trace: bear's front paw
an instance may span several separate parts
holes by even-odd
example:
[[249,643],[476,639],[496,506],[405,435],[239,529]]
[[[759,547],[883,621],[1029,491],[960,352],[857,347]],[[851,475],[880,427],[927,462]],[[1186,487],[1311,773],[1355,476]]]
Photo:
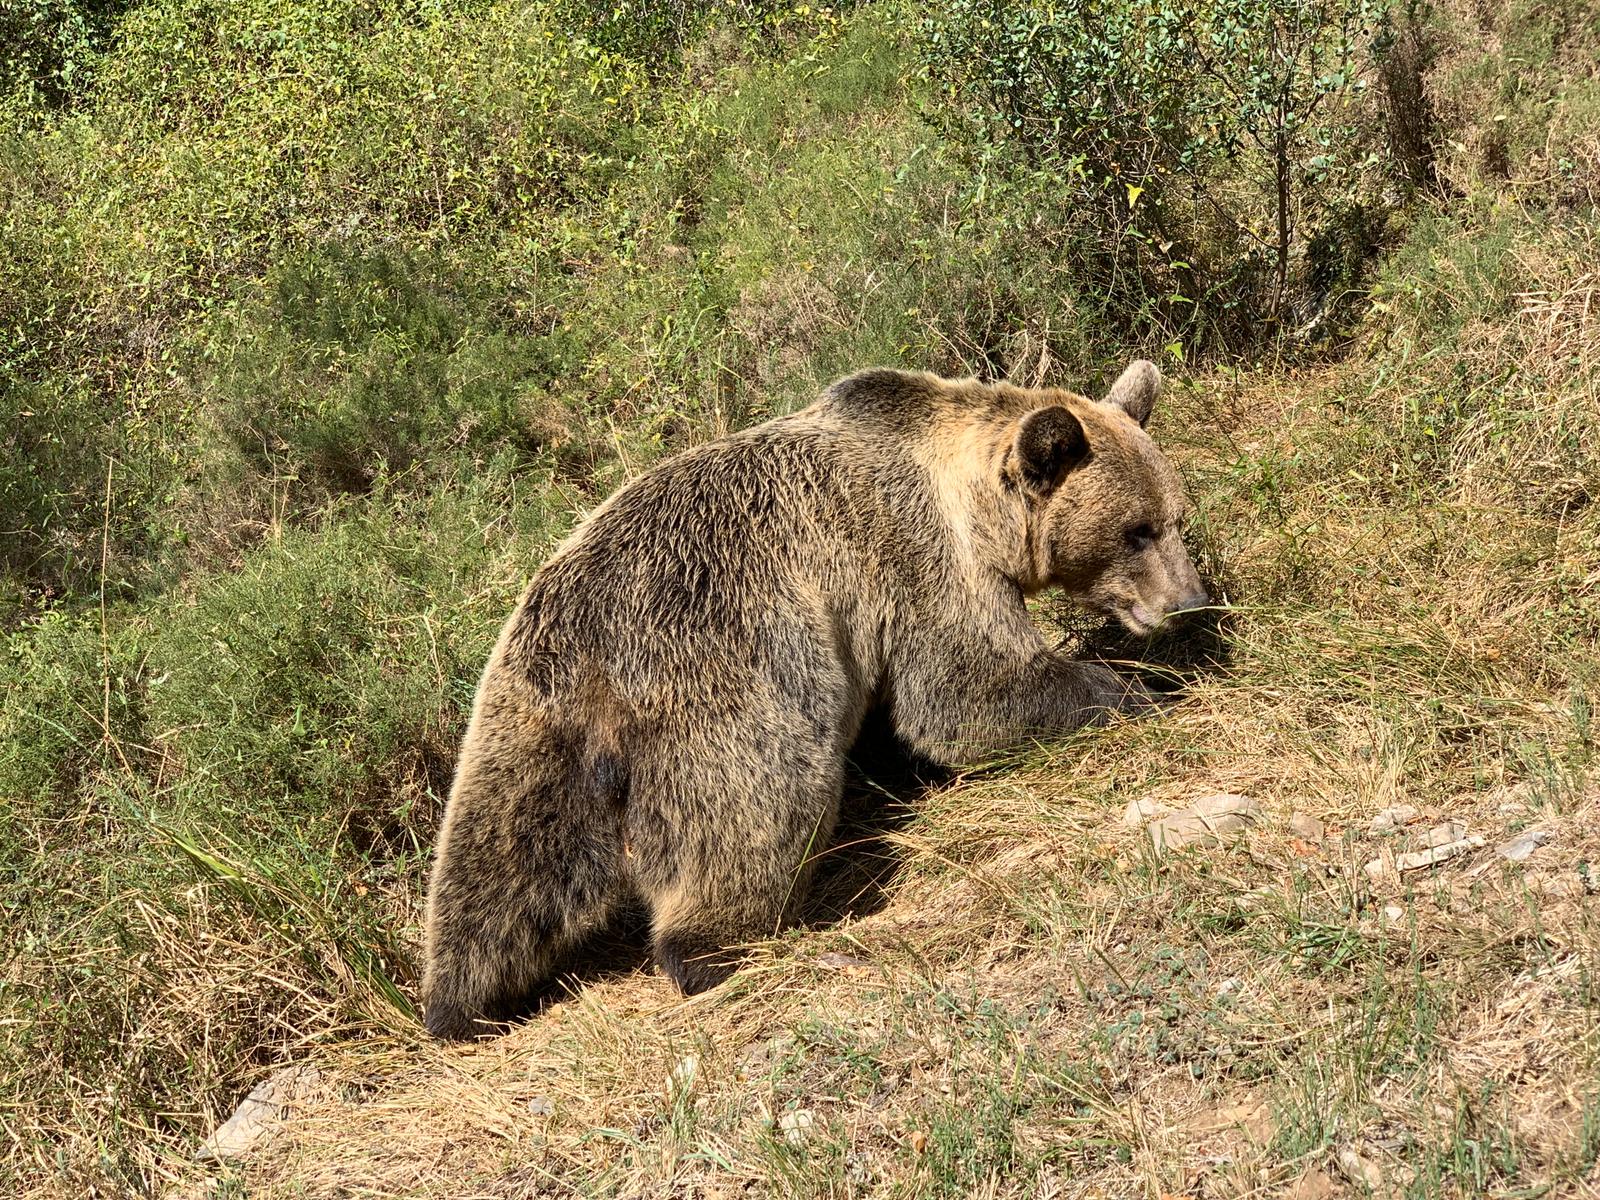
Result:
[[1131,719],[1158,714],[1163,709],[1165,697],[1153,691],[1137,676],[1121,672],[1109,667],[1096,665],[1093,681],[1096,693],[1096,705],[1110,713],[1119,713]]

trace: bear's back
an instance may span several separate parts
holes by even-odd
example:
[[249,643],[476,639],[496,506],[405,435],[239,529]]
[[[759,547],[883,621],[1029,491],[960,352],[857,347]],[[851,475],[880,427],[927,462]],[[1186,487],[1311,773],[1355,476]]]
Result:
[[734,658],[750,655],[795,622],[813,621],[842,597],[845,604],[875,602],[891,581],[914,574],[900,567],[908,554],[938,553],[930,489],[905,440],[875,428],[864,429],[821,404],[683,452],[626,484],[586,521],[536,576],[513,621],[509,639],[515,652],[537,663],[554,691],[570,683],[577,663],[593,662],[691,665],[696,654]]

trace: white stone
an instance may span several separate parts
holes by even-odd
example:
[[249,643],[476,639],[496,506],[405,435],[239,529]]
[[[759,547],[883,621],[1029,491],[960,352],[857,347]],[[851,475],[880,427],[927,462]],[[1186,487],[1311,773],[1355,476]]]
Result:
[[1368,1160],[1349,1147],[1340,1149],[1336,1157],[1336,1163],[1341,1174],[1352,1184],[1371,1190],[1375,1190],[1383,1186],[1384,1180],[1383,1172],[1376,1164]]
[[1250,798],[1231,794],[1219,794],[1198,799],[1188,808],[1153,821],[1148,826],[1156,853],[1194,846],[1215,846],[1234,839],[1260,818],[1260,802]]
[[1150,798],[1139,798],[1129,802],[1122,817],[1123,824],[1129,827],[1135,828],[1151,820],[1164,816],[1173,811],[1171,806]]
[[200,1162],[221,1163],[242,1157],[292,1115],[294,1108],[316,1091],[321,1079],[320,1072],[314,1067],[296,1065],[280,1069],[257,1085],[238,1106],[226,1122],[212,1133],[199,1147],[196,1156]]
[[1550,841],[1554,835],[1552,830],[1541,828],[1525,831],[1497,847],[1496,853],[1501,857],[1513,862],[1520,862],[1528,858],[1539,847]]
[[1396,855],[1394,861],[1396,870],[1403,872],[1434,866],[1484,845],[1484,838],[1475,835],[1452,842],[1412,852]]
[[809,1110],[803,1109],[783,1114],[778,1123],[784,1139],[792,1145],[800,1145],[805,1141],[814,1125],[814,1116]]
[[671,1069],[666,1082],[666,1093],[669,1100],[680,1096],[692,1090],[698,1075],[700,1063],[698,1056],[691,1054],[682,1059]]
[[1380,811],[1373,819],[1369,830],[1374,834],[1386,834],[1417,820],[1421,813],[1412,805],[1395,805]]
[[1291,815],[1289,822],[1289,829],[1292,834],[1310,842],[1321,842],[1325,836],[1326,830],[1325,823],[1317,817],[1301,812],[1296,812]]
[[1416,840],[1420,848],[1429,849],[1460,841],[1467,837],[1468,828],[1465,823],[1453,820],[1447,821],[1428,830]]

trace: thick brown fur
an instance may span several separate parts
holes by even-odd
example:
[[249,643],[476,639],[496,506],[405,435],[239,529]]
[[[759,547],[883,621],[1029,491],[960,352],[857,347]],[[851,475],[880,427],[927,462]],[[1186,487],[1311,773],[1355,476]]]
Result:
[[504,629],[483,676],[457,770],[430,886],[424,993],[427,1028],[443,1038],[479,1034],[549,980],[559,961],[627,903],[648,909],[657,961],[685,992],[721,981],[736,963],[728,948],[771,934],[794,915],[815,852],[827,846],[840,798],[845,757],[870,707],[886,705],[897,734],[927,759],[956,766],[1026,740],[1070,730],[1143,702],[1142,691],[1105,666],[1071,660],[1051,651],[1025,611],[1023,596],[1054,584],[1145,633],[1174,611],[1207,603],[1178,533],[1184,502],[1177,475],[1142,428],[1161,382],[1155,366],[1131,365],[1103,403],[1072,394],[877,369],[840,381],[810,408],[685,452],[631,482],[588,518],[538,573]]

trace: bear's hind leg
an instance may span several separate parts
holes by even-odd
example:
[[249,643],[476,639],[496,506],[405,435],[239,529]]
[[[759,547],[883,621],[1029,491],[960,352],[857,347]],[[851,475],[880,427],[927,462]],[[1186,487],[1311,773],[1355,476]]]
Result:
[[436,901],[434,924],[438,929],[438,948],[430,955],[424,983],[424,1023],[430,1035],[446,1040],[463,1040],[495,1032],[491,1027],[516,1018],[552,979],[559,963],[587,934],[602,927],[615,907],[601,903],[554,921],[536,904],[507,891],[494,896],[496,911],[487,915],[482,908],[455,898]]
[[652,921],[653,953],[662,970],[685,995],[697,994],[723,983],[737,968],[743,955],[732,947],[776,932],[782,921],[781,905],[770,904],[766,897],[747,897],[739,907],[720,906],[683,894],[659,905]]
[[430,907],[428,961],[424,985],[425,1026],[433,1036],[459,1041],[491,1032],[489,1026],[512,1019],[552,979],[561,961],[589,935],[601,930],[617,911],[619,896],[613,887],[572,878],[551,879],[552,872],[525,870],[512,880],[489,873],[454,880],[448,869],[439,873]]
[[[837,814],[839,783],[830,779],[787,804],[775,804],[771,810],[750,805],[690,837],[675,847],[676,852],[655,861],[665,868],[654,881],[647,870],[636,874],[636,883],[650,910],[654,956],[662,969],[685,994],[694,994],[721,984],[737,968],[744,955],[731,947],[772,936],[796,918],[803,902],[816,856],[828,846]],[[774,811],[783,814],[785,827],[743,828],[739,817],[771,820]]]
[[476,769],[458,781],[429,889],[424,997],[425,1026],[436,1037],[458,1041],[492,1032],[489,1026],[513,1018],[552,978],[562,959],[584,939],[602,928],[617,913],[626,894],[619,867],[620,839],[616,829],[586,810],[583,797],[573,804],[560,795],[562,780],[530,780],[526,765],[519,770]]
[[815,858],[830,846],[842,794],[845,755],[859,725],[847,683],[827,655],[808,643],[788,649],[785,668],[771,670],[789,685],[786,691],[758,673],[725,679],[726,700],[689,709],[673,723],[664,722],[630,763],[632,787],[623,821],[633,893],[649,910],[656,962],[682,991],[693,994],[718,985],[736,969],[743,954],[730,948],[774,936],[801,909]]

